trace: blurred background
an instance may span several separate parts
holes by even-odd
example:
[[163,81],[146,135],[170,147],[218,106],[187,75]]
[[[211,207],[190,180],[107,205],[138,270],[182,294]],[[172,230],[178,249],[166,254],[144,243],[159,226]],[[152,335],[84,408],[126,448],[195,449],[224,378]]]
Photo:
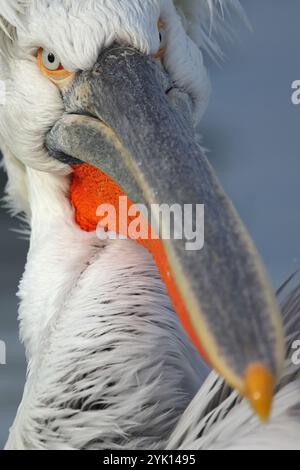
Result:
[[[209,62],[213,85],[213,94],[209,109],[203,122],[202,130],[206,147],[210,149],[209,157],[216,168],[225,188],[232,198],[256,243],[269,271],[274,287],[278,287],[289,275],[300,267],[300,155],[300,108],[291,104],[291,83],[295,80],[300,80],[300,32],[299,28],[300,0],[242,0],[253,28],[253,33],[238,25],[236,38],[226,48],[226,62],[220,66]],[[0,446],[3,446],[21,398],[25,374],[24,351],[18,340],[17,303],[15,292],[25,264],[27,243],[14,231],[20,224],[8,217],[4,209],[0,206],[0,339],[7,343],[7,366],[0,366]],[[0,173],[0,195],[5,185],[5,175]]]

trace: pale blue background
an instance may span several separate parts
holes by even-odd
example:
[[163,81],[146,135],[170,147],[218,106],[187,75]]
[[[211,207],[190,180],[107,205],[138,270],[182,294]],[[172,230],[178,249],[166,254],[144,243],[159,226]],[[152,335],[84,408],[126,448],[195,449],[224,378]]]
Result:
[[[211,158],[225,187],[232,197],[262,254],[275,286],[279,285],[292,272],[300,267],[300,168],[299,147],[300,107],[291,105],[291,83],[300,77],[300,0],[243,0],[254,29],[253,34],[241,28],[238,39],[227,49],[227,60],[221,68],[211,64],[213,87],[213,95],[209,110],[203,124],[205,143],[211,150]],[[24,378],[24,357],[23,350],[18,341],[17,324],[17,304],[14,295],[24,265],[26,243],[9,229],[16,225],[0,210],[0,339],[6,340],[8,365],[0,368],[0,446],[5,442],[8,428],[14,416],[21,394]]]

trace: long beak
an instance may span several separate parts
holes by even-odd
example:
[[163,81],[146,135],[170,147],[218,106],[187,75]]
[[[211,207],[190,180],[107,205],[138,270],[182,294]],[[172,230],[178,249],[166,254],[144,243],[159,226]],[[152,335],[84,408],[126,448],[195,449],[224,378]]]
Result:
[[[115,45],[102,53],[92,71],[77,73],[72,82],[61,88],[67,114],[54,126],[47,138],[48,151],[56,158],[85,162],[100,169],[119,186],[132,202],[145,205],[150,211],[152,205],[162,205],[188,207],[203,204],[205,209],[205,242],[202,249],[187,249],[191,241],[186,235],[169,239],[162,237],[159,243],[149,245],[179,315],[199,350],[228,383],[249,399],[259,416],[264,420],[269,417],[274,389],[280,376],[284,355],[284,334],[279,309],[258,254],[235,210],[219,184],[210,165],[197,144],[186,107],[180,112],[183,94],[172,89],[160,64],[136,50]],[[190,214],[193,229],[197,229],[197,209]]]

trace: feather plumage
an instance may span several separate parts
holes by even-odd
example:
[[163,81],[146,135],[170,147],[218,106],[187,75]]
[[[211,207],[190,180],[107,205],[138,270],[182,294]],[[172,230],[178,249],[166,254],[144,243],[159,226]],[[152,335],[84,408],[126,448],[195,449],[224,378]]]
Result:
[[[150,255],[133,242],[124,240],[100,242],[94,233],[88,235],[77,228],[62,215],[61,220],[50,216],[48,228],[32,234],[34,240],[19,294],[22,300],[20,315],[22,337],[26,344],[29,367],[27,383],[22,401],[6,449],[145,449],[165,447],[167,439],[179,418],[206,376],[207,370],[182,329],[172,308],[167,294]],[[43,206],[36,200],[33,212],[36,218],[39,211],[42,216]],[[44,275],[44,265],[48,271]]]
[[200,47],[205,50],[211,55],[215,57],[222,58],[222,48],[221,44],[232,36],[233,31],[231,25],[233,16],[241,18],[247,25],[248,22],[244,11],[238,0],[174,0],[175,4],[182,15],[187,32],[196,43]]

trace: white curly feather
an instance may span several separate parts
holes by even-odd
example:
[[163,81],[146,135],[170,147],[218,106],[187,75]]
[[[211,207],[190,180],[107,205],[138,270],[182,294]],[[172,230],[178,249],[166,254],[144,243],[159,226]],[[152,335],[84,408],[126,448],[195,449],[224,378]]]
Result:
[[175,4],[181,13],[184,20],[186,30],[199,47],[206,50],[212,56],[222,57],[222,45],[224,41],[230,39],[233,32],[231,26],[231,21],[235,15],[240,18],[248,25],[247,18],[243,9],[238,0],[174,0]]

